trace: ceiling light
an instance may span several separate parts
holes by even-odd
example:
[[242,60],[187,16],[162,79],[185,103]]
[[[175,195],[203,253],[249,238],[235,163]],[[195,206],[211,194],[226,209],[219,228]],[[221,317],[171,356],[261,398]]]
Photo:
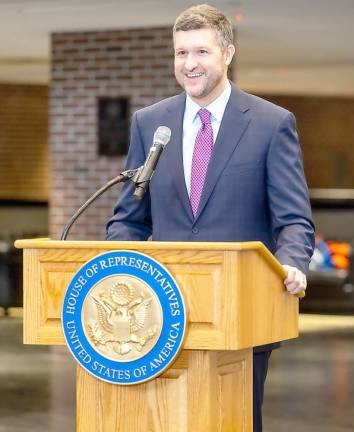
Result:
[[245,17],[245,15],[241,12],[237,12],[234,16],[234,17],[236,21],[236,22],[240,22],[244,21]]

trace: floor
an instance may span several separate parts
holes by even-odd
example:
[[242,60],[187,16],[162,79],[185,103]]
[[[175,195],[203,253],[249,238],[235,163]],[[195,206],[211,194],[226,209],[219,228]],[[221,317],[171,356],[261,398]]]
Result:
[[[335,317],[301,316],[302,335],[299,339],[286,343],[284,347],[273,352],[267,382],[264,409],[264,432],[354,432],[354,317]],[[72,432],[75,426],[74,412],[75,396],[75,362],[63,347],[22,346],[22,318],[0,317],[0,432]]]
[[[326,317],[320,331],[319,326],[322,320],[315,317],[313,321],[307,319],[302,322],[304,330],[300,338],[284,344],[282,348],[273,352],[268,377],[264,407],[264,432],[345,432],[354,431],[354,318],[332,317]],[[351,325],[345,325],[346,321],[350,321]]]

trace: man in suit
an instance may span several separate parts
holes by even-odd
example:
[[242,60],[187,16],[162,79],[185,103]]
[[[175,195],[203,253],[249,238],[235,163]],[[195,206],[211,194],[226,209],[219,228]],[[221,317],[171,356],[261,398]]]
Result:
[[[175,77],[185,92],[136,112],[132,119],[130,148],[126,168],[133,169],[143,164],[150,148],[155,130],[161,125],[171,128],[171,138],[160,158],[148,192],[140,202],[133,198],[133,185],[125,183],[113,217],[107,224],[107,240],[146,240],[151,236],[154,241],[262,241],[284,266],[288,273],[285,284],[287,290],[294,295],[306,288],[306,273],[313,249],[314,233],[308,194],[293,114],[260,98],[244,93],[227,80],[227,70],[235,51],[231,24],[220,11],[207,5],[190,7],[177,18],[173,31],[175,58]],[[271,350],[277,346],[273,344],[256,348],[254,354],[254,431],[262,431],[261,409],[264,383]]]

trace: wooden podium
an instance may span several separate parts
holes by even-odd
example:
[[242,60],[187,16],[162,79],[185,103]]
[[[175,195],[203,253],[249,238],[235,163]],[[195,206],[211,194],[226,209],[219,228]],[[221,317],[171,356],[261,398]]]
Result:
[[252,432],[252,347],[259,345],[296,337],[298,333],[298,299],[288,294],[283,285],[285,272],[280,264],[260,242],[234,243],[130,242],[99,241],[95,242],[73,241],[52,241],[45,239],[17,240],[16,247],[24,249],[24,344],[65,344],[60,321],[62,301],[69,283],[80,266],[98,254],[113,250],[129,250],[141,252],[150,256],[168,268],[181,288],[187,308],[187,329],[183,349],[171,367],[157,378],[146,383],[130,386],[113,385],[97,379],[78,366],[77,370],[77,432]]

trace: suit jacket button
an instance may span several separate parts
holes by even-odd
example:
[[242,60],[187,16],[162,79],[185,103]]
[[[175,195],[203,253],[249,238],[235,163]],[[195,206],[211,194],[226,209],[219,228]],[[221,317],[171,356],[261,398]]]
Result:
[[192,229],[192,231],[195,235],[196,234],[199,232],[199,229],[195,227],[195,228]]

